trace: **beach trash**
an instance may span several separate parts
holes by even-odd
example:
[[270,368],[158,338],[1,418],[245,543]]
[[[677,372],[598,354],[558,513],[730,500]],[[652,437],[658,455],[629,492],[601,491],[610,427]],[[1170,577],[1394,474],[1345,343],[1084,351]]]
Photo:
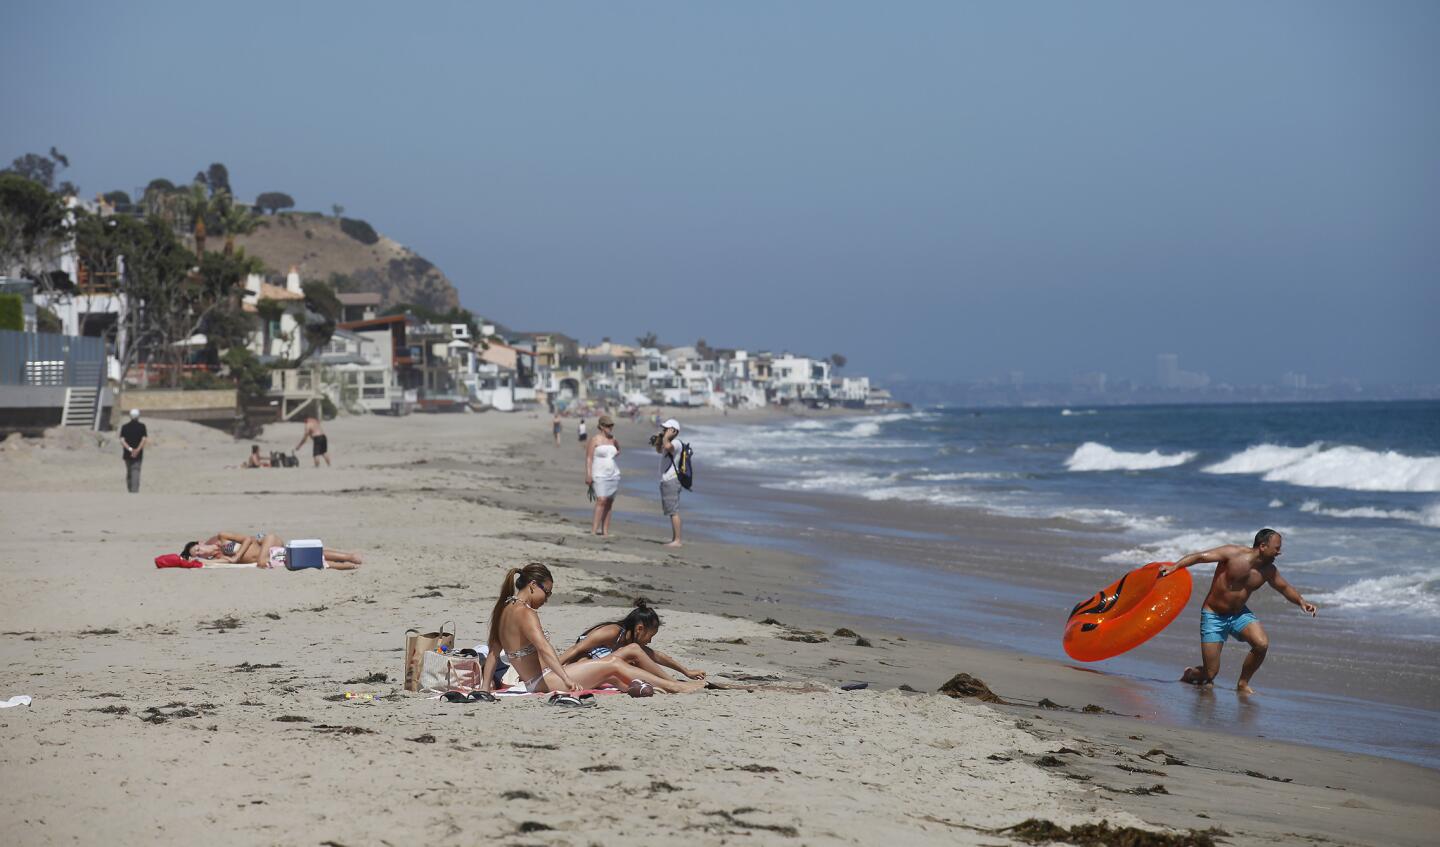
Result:
[[322,542],[317,539],[297,539],[290,542],[286,547],[286,565],[288,569],[293,570],[312,568],[320,569],[324,567],[323,548]]

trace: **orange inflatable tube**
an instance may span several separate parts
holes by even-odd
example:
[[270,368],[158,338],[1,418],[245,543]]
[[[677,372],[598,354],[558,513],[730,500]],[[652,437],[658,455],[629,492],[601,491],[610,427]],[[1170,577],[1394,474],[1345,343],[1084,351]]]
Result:
[[1128,651],[1148,640],[1166,627],[1184,610],[1193,588],[1189,570],[1179,570],[1160,578],[1159,569],[1171,562],[1153,562],[1131,571],[1093,596],[1076,604],[1068,619],[1062,640],[1065,652],[1077,661],[1092,662],[1107,659]]

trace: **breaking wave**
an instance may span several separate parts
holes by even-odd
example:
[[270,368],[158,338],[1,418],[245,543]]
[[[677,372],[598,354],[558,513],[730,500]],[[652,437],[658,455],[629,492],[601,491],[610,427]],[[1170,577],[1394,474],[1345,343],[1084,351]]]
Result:
[[1440,567],[1427,570],[1360,580],[1328,593],[1317,594],[1312,597],[1318,604],[1338,606],[1347,609],[1383,609],[1388,612],[1399,611],[1431,618],[1440,617]]
[[1174,467],[1185,464],[1195,458],[1196,452],[1189,451],[1173,454],[1165,454],[1155,450],[1144,453],[1118,451],[1098,442],[1085,442],[1066,461],[1066,467],[1071,471],[1147,470]]
[[1347,508],[1327,508],[1316,500],[1307,500],[1300,505],[1299,509],[1303,512],[1344,519],[1382,519],[1407,521],[1430,527],[1440,528],[1440,503],[1433,504],[1421,510],[1397,509],[1386,509],[1366,506]]
[[1270,444],[1255,445],[1203,470],[1213,474],[1262,474],[1265,481],[1309,487],[1381,492],[1440,492],[1440,456],[1422,457],[1409,456],[1393,451],[1380,452],[1349,445],[1327,447],[1318,442],[1302,447],[1292,447]]

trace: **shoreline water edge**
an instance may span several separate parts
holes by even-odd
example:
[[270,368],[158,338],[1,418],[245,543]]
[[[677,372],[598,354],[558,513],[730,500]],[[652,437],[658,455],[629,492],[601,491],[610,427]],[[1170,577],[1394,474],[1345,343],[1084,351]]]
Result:
[[[552,442],[548,416],[522,414],[345,418],[327,424],[334,468],[236,469],[249,447],[193,424],[152,421],[144,492],[127,496],[112,435],[71,431],[0,445],[7,537],[0,545],[0,697],[32,695],[32,705],[0,711],[0,827],[19,844],[181,842],[201,831],[214,844],[412,841],[583,844],[655,837],[689,842],[1019,844],[1002,830],[1030,818],[1205,833],[1219,843],[1427,844],[1439,822],[1440,772],[1410,762],[1306,745],[1306,710],[1332,708],[1348,694],[1291,684],[1325,660],[1305,647],[1306,630],[1281,624],[1252,702],[1162,682],[1161,663],[1101,674],[1047,657],[1015,634],[1043,603],[1073,601],[1102,584],[1103,559],[1134,539],[1107,525],[1041,515],[997,515],[930,502],[836,498],[814,489],[765,487],[803,478],[763,448],[786,431],[866,431],[883,442],[888,419],[682,416],[699,471],[695,492],[682,498],[687,545],[666,550],[648,425],[619,421],[623,478],[612,539],[590,535],[580,447]],[[501,573],[528,560],[546,562],[556,574],[555,596],[542,612],[549,640],[563,648],[589,625],[618,617],[637,594],[650,599],[665,620],[655,644],[718,681],[752,688],[643,699],[603,697],[597,709],[564,710],[536,701],[452,704],[398,691],[404,630],[456,621],[458,647],[481,643]],[[274,533],[365,553],[357,571],[155,570],[150,559],[217,530]],[[934,690],[962,671],[984,681],[1008,705],[945,697]],[[1158,642],[1159,657],[1190,647],[1198,599]],[[1386,707],[1430,712],[1422,694],[1392,683]],[[1064,608],[1033,624],[1057,644]],[[262,443],[298,438],[298,426],[271,426]],[[725,466],[717,449],[768,467]],[[960,473],[907,461],[901,473]],[[1240,653],[1232,647],[1223,677],[1232,679]],[[1413,638],[1423,662],[1434,646]]]

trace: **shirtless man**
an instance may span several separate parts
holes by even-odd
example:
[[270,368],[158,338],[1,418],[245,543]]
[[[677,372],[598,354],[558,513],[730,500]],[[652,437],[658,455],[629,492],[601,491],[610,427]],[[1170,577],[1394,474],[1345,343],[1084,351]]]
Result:
[[297,452],[308,439],[313,441],[313,452],[314,464],[318,468],[322,456],[328,468],[331,463],[328,453],[328,440],[318,418],[312,415],[305,419],[303,436],[293,452]]
[[1268,639],[1260,623],[1246,605],[1247,598],[1267,582],[1288,600],[1314,617],[1318,608],[1304,600],[1300,593],[1278,573],[1274,560],[1281,555],[1282,537],[1276,530],[1266,528],[1256,534],[1253,547],[1226,545],[1205,552],[1193,553],[1160,570],[1160,576],[1201,563],[1218,563],[1201,613],[1201,643],[1202,665],[1187,667],[1181,676],[1182,681],[1199,685],[1211,685],[1219,671],[1221,651],[1228,636],[1249,644],[1251,649],[1244,662],[1236,687],[1241,694],[1253,694],[1249,681],[1265,659],[1268,648]]

